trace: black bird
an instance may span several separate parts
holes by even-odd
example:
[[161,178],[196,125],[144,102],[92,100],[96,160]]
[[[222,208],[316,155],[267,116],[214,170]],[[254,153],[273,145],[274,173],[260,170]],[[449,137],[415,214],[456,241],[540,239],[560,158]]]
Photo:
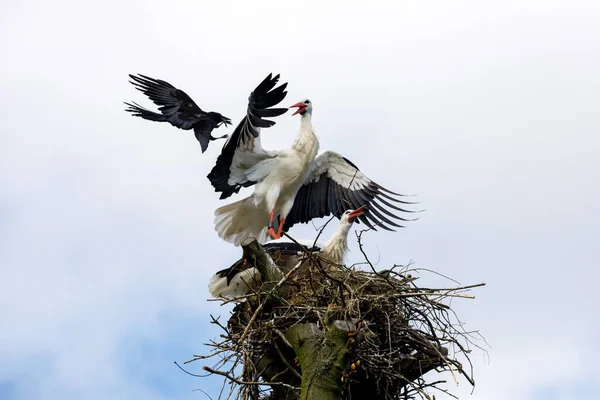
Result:
[[205,112],[184,92],[165,81],[142,75],[137,76],[129,74],[133,86],[151,99],[159,108],[160,113],[153,112],[135,103],[124,103],[129,107],[125,110],[133,115],[152,121],[167,122],[176,127],[185,130],[193,129],[196,138],[199,142],[203,153],[207,149],[209,142],[218,139],[224,139],[229,136],[212,137],[212,131],[222,125],[231,125],[231,120],[217,112]]

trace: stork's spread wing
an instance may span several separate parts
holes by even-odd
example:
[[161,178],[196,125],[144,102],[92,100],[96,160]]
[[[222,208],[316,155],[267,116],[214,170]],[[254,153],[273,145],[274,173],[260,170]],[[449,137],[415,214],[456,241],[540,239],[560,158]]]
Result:
[[126,103],[129,107],[125,110],[136,116],[155,121],[168,122],[179,129],[189,130],[206,115],[186,93],[178,89],[165,81],[148,77],[140,74],[139,76],[129,75],[132,80],[131,83],[139,90],[147,96],[159,107],[160,114],[151,111],[134,103]]
[[246,116],[239,124],[224,146],[213,168],[208,177],[216,192],[221,192],[220,198],[224,199],[239,191],[241,187],[247,187],[257,183],[251,179],[249,170],[259,162],[274,156],[275,152],[264,151],[260,143],[260,128],[272,127],[276,122],[266,119],[284,114],[288,108],[270,108],[277,105],[286,97],[287,82],[275,88],[279,80],[279,74],[273,77],[270,73],[252,92],[249,97],[249,102]]
[[402,195],[390,191],[377,184],[366,176],[351,162],[337,153],[333,152],[325,152],[314,160],[310,167],[308,176],[295,198],[293,207],[285,220],[284,230],[287,230],[296,223],[305,223],[315,218],[323,217],[332,214],[339,218],[346,210],[366,206],[366,210],[358,219],[374,230],[378,227],[388,230],[394,230],[390,227],[403,227],[393,220],[412,221],[398,216],[392,211],[401,212],[415,212],[398,207],[402,204],[415,204],[399,199]]

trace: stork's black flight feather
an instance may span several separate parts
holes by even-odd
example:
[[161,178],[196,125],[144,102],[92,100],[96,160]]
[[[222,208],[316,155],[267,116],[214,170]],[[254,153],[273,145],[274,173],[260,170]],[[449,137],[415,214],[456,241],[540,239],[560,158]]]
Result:
[[402,195],[391,191],[374,182],[360,171],[357,166],[346,158],[334,152],[328,151],[316,158],[311,165],[306,180],[296,195],[292,209],[286,218],[283,230],[288,231],[295,223],[305,223],[315,219],[333,214],[339,219],[345,211],[350,208],[355,209],[366,205],[366,210],[357,218],[368,227],[375,230],[380,227],[386,230],[404,227],[398,222],[413,221],[396,215],[399,213],[411,213],[415,212],[400,206],[416,204],[402,199]]
[[247,181],[241,184],[236,183],[230,184],[229,180],[231,172],[233,159],[236,151],[245,151],[260,145],[259,137],[260,129],[273,126],[275,122],[263,118],[271,118],[284,114],[289,108],[272,108],[281,102],[286,96],[287,82],[275,88],[279,80],[279,75],[274,76],[270,73],[250,94],[246,117],[241,121],[225,145],[208,177],[216,192],[221,192],[220,199],[224,199],[239,191],[241,187],[253,186],[255,182]]

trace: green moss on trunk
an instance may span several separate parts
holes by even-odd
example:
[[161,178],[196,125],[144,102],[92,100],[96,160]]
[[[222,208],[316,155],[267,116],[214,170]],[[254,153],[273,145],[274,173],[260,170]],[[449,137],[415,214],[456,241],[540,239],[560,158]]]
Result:
[[319,329],[315,323],[297,325],[289,329],[285,335],[297,354],[302,372],[302,379],[300,400],[339,400],[343,389],[342,375],[348,369],[352,344],[356,341],[348,335],[349,331],[337,327],[333,324],[324,331]]

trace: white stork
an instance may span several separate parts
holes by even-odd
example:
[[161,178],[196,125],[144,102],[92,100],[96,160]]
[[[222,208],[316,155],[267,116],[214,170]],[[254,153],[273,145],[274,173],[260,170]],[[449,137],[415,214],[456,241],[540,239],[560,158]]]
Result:
[[[277,260],[281,269],[287,273],[304,258],[306,250],[316,254],[330,265],[340,265],[344,263],[347,250],[347,240],[350,229],[355,220],[364,213],[364,206],[354,210],[347,210],[342,215],[337,229],[324,244],[316,243],[312,240],[299,240],[298,243],[283,240],[267,243],[263,247],[266,252],[272,259]],[[248,268],[247,263],[241,258],[230,267],[217,272],[211,279],[208,287],[210,294],[214,297],[224,297],[231,298],[245,295],[260,286],[261,278],[259,271],[255,267]]]
[[[408,221],[392,213],[388,208],[403,212],[411,212],[392,203],[411,204],[396,197],[401,195],[385,189],[367,177],[351,162],[337,153],[329,151],[316,157],[320,145],[312,126],[311,120],[313,105],[308,99],[291,106],[299,108],[292,115],[301,114],[300,132],[290,148],[279,151],[266,150],[262,148],[258,129],[254,136],[237,131],[229,138],[208,177],[217,192],[222,192],[221,199],[226,198],[239,191],[241,187],[256,185],[254,193],[246,198],[219,208],[215,212],[215,228],[221,238],[237,246],[246,239],[253,237],[263,244],[270,238],[277,239],[295,223],[304,223],[313,219],[333,214],[339,219],[348,207],[356,208],[366,205],[368,209],[358,218],[370,228],[381,227],[387,230],[394,230],[386,226],[403,227],[389,218]],[[274,227],[278,224],[277,233]],[[280,218],[277,222],[275,216]]]

